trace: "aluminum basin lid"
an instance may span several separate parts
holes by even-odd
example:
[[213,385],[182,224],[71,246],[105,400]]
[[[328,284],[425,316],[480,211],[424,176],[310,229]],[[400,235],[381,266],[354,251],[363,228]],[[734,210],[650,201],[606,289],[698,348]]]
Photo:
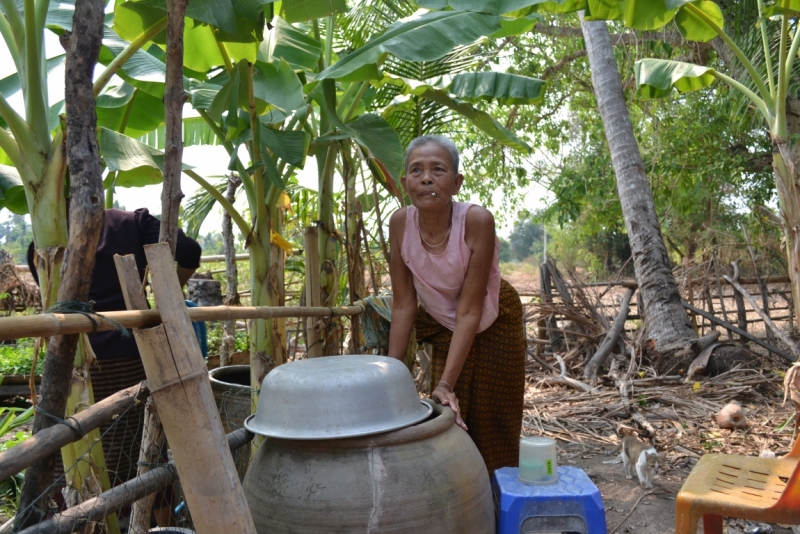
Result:
[[412,377],[403,363],[393,358],[371,355],[340,355],[294,361],[279,366],[270,372],[263,380],[257,412],[245,420],[245,427],[251,432],[273,438],[315,440],[363,436],[391,431],[415,424],[427,418],[433,408],[419,398]]

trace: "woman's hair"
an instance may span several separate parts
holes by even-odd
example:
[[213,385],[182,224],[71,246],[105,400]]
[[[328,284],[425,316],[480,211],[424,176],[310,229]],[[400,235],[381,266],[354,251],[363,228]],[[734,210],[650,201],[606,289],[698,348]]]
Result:
[[407,168],[409,156],[413,150],[429,143],[435,143],[447,150],[450,154],[453,167],[453,175],[458,174],[460,158],[459,152],[452,140],[447,137],[439,135],[423,135],[412,140],[409,144],[404,155],[404,169],[407,173]]

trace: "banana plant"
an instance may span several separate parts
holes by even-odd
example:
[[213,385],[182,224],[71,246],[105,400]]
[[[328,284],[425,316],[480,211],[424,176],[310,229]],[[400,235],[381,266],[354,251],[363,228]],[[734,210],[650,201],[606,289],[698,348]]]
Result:
[[[779,0],[770,5],[758,1],[759,20],[757,24],[762,35],[762,56],[765,60],[759,70],[755,58],[747,56],[737,44],[724,30],[722,10],[714,2],[666,2],[677,9],[674,21],[689,39],[703,41],[719,37],[735,55],[740,70],[745,70],[738,76],[731,71],[680,62],[654,59],[643,59],[636,63],[636,79],[642,98],[658,98],[667,96],[675,90],[681,93],[708,88],[716,82],[727,84],[743,94],[766,123],[773,146],[773,167],[780,205],[795,315],[800,314],[800,185],[800,145],[797,138],[800,131],[790,132],[788,125],[787,105],[790,98],[796,101],[798,96],[789,92],[799,76],[800,30],[796,22],[800,16],[800,0]],[[777,34],[777,48],[773,44],[771,36]],[[690,29],[694,30],[694,35],[687,35]]]
[[[43,37],[45,26],[58,34],[71,30],[74,7],[68,2],[51,3],[46,0],[30,0],[20,3],[9,1],[0,2],[0,30],[17,68],[17,73],[0,82],[0,164],[0,207],[31,215],[44,307],[50,306],[58,290],[63,252],[66,246],[66,205],[63,193],[66,179],[66,163],[62,145],[64,134],[58,115],[63,112],[63,102],[48,106],[47,73],[63,64],[63,55],[44,61]],[[146,133],[163,123],[163,51],[158,46],[166,24],[166,11],[149,11],[149,19],[135,16],[145,5],[141,4],[125,12],[121,11],[116,29],[125,31],[124,39],[110,24],[105,29],[99,63],[104,66],[93,87],[98,98],[98,123],[136,135]],[[232,7],[229,2],[201,1],[193,3],[187,14],[192,28],[205,23],[233,40],[258,42],[264,16],[250,5]],[[92,463],[107,487],[107,476],[103,477],[102,450],[95,446],[87,456],[87,449],[98,436],[90,437],[88,442],[74,444],[63,451],[65,465],[73,465],[78,458],[93,458],[92,462],[82,462],[67,474],[69,485],[78,491],[88,472],[83,468]],[[79,349],[74,363],[82,379],[74,381],[67,415],[71,414],[78,400],[91,399],[91,385],[84,364],[84,352]],[[22,90],[27,121],[8,104],[8,96]],[[123,83],[102,93],[116,75]],[[112,192],[117,174],[111,174],[109,180]]]
[[[402,137],[387,119],[406,111],[408,106],[368,106],[368,95],[388,83],[377,67],[393,52],[401,51],[401,60],[416,62],[434,61],[451,52],[453,48],[474,42],[482,31],[501,31],[503,27],[498,18],[467,14],[455,17],[458,26],[453,27],[453,17],[435,13],[405,20],[382,29],[358,49],[339,58],[335,50],[336,31],[333,16],[307,27],[289,22],[305,15],[286,12],[271,18],[271,27],[257,50],[233,47],[216,33],[202,26],[193,28],[194,39],[207,45],[197,58],[188,53],[186,61],[196,70],[210,69],[207,79],[191,84],[192,105],[231,156],[231,168],[244,175],[243,186],[254,222],[239,228],[251,244],[260,241],[267,250],[269,231],[257,225],[270,221],[271,231],[280,232],[280,211],[274,207],[290,173],[301,167],[307,154],[318,158],[320,192],[317,219],[322,235],[320,240],[322,303],[338,303],[339,285],[336,265],[341,237],[334,229],[333,181],[345,149],[355,148],[380,182],[397,193],[402,167]],[[516,149],[531,150],[522,141],[471,103],[484,98],[533,102],[541,96],[542,82],[509,75],[483,73],[435,83],[419,83],[394,80],[396,97],[403,91],[409,96],[464,115],[500,141]],[[251,250],[253,301],[264,304],[277,302],[268,293],[271,285],[261,282],[266,273],[282,271],[275,262],[255,258],[261,254],[257,246]],[[279,364],[282,343],[270,342],[267,327],[255,327],[251,347],[254,358],[269,355]],[[125,184],[131,169],[118,170],[110,164],[118,184]],[[238,146],[248,146],[250,162],[238,161]],[[215,200],[222,195],[209,184],[203,186]],[[254,361],[254,386],[260,382],[259,365]],[[157,154],[147,166],[157,175]],[[294,143],[299,152],[286,151],[289,143]],[[402,52],[413,46],[420,50],[412,54]],[[420,38],[431,41],[421,48]],[[223,70],[214,72],[215,65],[224,65]],[[337,343],[330,339],[328,350]]]
[[[63,255],[67,243],[65,185],[67,165],[63,144],[64,132],[59,115],[63,110],[63,101],[52,106],[48,105],[47,73],[63,66],[64,54],[45,61],[44,50],[44,27],[49,27],[58,34],[71,29],[74,6],[64,3],[28,0],[21,5],[8,1],[1,4],[0,31],[17,69],[17,73],[0,81],[0,141],[1,179],[0,208],[6,208],[18,213],[30,212],[32,224],[43,305],[45,309],[52,305],[59,288]],[[66,472],[68,486],[78,494],[82,493],[84,480],[92,473],[108,487],[108,477],[105,469],[102,448],[94,445],[100,438],[95,430],[84,439],[62,449],[64,465],[76,467]],[[117,37],[108,34],[109,42],[104,48],[108,64],[95,85],[95,93],[99,92],[124,63],[136,53],[141,45],[125,43],[121,46]],[[74,379],[66,414],[71,416],[77,403],[92,396],[84,352],[80,347],[75,356],[75,367],[81,379]],[[26,120],[8,104],[8,97],[22,90]],[[108,521],[111,532],[119,530],[112,516]]]

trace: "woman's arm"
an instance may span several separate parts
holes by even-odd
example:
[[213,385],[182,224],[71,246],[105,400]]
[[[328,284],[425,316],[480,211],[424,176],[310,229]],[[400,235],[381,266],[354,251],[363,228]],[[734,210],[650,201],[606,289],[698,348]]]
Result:
[[465,241],[471,253],[470,260],[456,311],[456,322],[443,374],[440,382],[431,396],[441,403],[450,406],[456,414],[456,423],[466,430],[466,425],[463,421],[458,406],[458,399],[453,391],[473,343],[478,328],[480,324],[494,253],[496,237],[494,219],[490,211],[474,205],[468,210],[466,218]]
[[390,273],[393,293],[392,316],[388,355],[399,360],[403,361],[407,351],[411,333],[417,310],[417,297],[412,274],[404,262],[401,253],[401,249],[406,220],[406,208],[401,208],[391,216],[389,225],[390,241]]

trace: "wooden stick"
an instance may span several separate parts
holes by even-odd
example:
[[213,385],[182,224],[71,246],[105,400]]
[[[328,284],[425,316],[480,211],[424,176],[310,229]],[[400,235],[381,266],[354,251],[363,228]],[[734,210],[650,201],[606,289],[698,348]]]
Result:
[[[223,212],[222,229],[226,279],[226,294],[224,304],[229,305],[238,305],[240,301],[240,296],[237,291],[238,285],[238,272],[236,261],[233,227],[232,220],[229,213]],[[235,351],[235,320],[223,321],[223,336],[220,348],[220,367],[228,366],[231,356]],[[235,201],[236,188],[241,184],[241,179],[238,175],[231,173],[226,186],[226,198],[232,206]]]
[[780,340],[790,348],[795,359],[800,355],[800,349],[782,330],[777,327],[768,314],[761,309],[753,298],[738,282],[726,276],[723,276],[743,297],[763,320],[767,326],[771,329]]
[[[594,282],[590,283],[580,284],[580,287],[624,287],[638,289],[638,283],[634,280],[624,280],[622,281]],[[785,275],[776,275],[772,276],[765,276],[761,278],[768,284],[787,284],[791,282],[790,278]],[[754,277],[740,277],[739,282],[744,285],[758,285],[758,280]],[[520,297],[538,297],[542,294],[532,291],[519,291]],[[695,283],[713,282],[715,280],[706,277],[694,278]],[[566,287],[570,289],[577,287],[575,284],[567,284]]]
[[[364,313],[364,304],[355,303],[349,306],[329,307],[306,307],[300,306],[260,307],[222,306],[188,308],[189,318],[194,322],[227,320],[232,319],[251,319],[285,317],[334,317]],[[45,313],[31,316],[0,317],[0,340],[90,332],[94,331],[94,325],[88,317],[78,314]],[[150,310],[133,310],[109,312],[103,312],[101,316],[95,316],[98,331],[116,330],[116,325],[106,319],[118,322],[128,328],[149,328],[161,324],[161,312],[155,308]]]
[[[151,466],[158,461],[164,441],[164,433],[154,401],[150,397],[145,407],[143,436],[139,455],[138,478],[152,470]],[[148,532],[150,527],[150,518],[156,494],[148,494],[147,496],[133,503],[128,530],[129,534],[144,534]]]
[[598,370],[602,366],[618,339],[626,321],[628,313],[630,301],[635,290],[628,288],[622,298],[619,311],[616,317],[612,327],[595,353],[586,365],[584,371],[584,378],[593,381],[596,379]]
[[616,526],[607,533],[610,534],[614,534],[624,522],[628,519],[635,509],[641,500],[646,496],[651,494],[656,490],[649,490],[642,494],[636,501],[633,505],[630,510]]
[[769,351],[782,357],[790,362],[794,362],[796,359],[779,349],[765,342],[743,330],[706,312],[705,310],[693,307],[685,301],[682,301],[683,306],[701,315],[703,315],[712,322],[718,325],[730,330],[751,341],[761,346]]
[[564,361],[560,355],[553,353],[558,362],[561,370],[560,376],[554,377],[549,377],[545,379],[545,383],[549,383],[552,382],[565,384],[585,392],[590,392],[594,389],[591,386],[572,378],[567,375],[566,367]]
[[530,350],[530,348],[527,352],[528,356],[529,355],[537,362],[544,367],[552,371],[556,372],[556,369],[550,364],[537,355],[535,350]]
[[[75,441],[79,438],[73,429],[62,423],[40,431],[17,445],[0,453],[0,480],[4,480],[20,472],[41,459],[55,453],[64,446]],[[133,403],[142,401],[150,394],[145,383],[122,390],[75,414],[69,421],[82,437],[110,420],[115,416],[123,413]]]
[[166,0],[167,18],[166,38],[165,81],[163,98],[165,117],[165,143],[163,165],[159,242],[167,242],[173,258],[175,257],[178,233],[178,220],[181,201],[184,196],[181,187],[183,144],[183,134],[182,111],[188,96],[184,89],[183,67],[184,47],[183,39],[184,31],[184,17],[189,0]]
[[[723,319],[727,322],[729,322],[726,308],[725,304],[725,300],[723,292],[721,285],[719,273],[719,264],[716,252],[714,249],[712,259],[714,268],[715,280],[717,288],[720,304],[723,314]],[[733,339],[733,333],[729,330],[727,330],[728,337],[729,341]]]
[[[747,329],[747,315],[743,299],[740,293],[734,291],[734,294],[733,294],[737,309],[737,324],[740,329],[746,331]],[[731,263],[733,270],[733,280],[738,280],[739,276],[738,263],[739,259]],[[740,344],[744,345],[744,339],[740,338]],[[725,278],[726,282],[730,283],[728,278]]]
[[[115,487],[109,491],[103,493],[97,497],[86,501],[20,532],[17,534],[64,534],[74,532],[91,522],[101,520],[109,514],[114,512],[164,488],[176,480],[176,473],[173,466],[167,466],[156,468],[142,476],[135,478]],[[238,429],[226,436],[227,444],[231,451],[236,450],[251,440],[253,436],[245,429]]]
[[646,418],[646,417],[639,412],[634,409],[631,414],[632,419],[640,425],[647,433],[647,437],[650,439],[655,439],[656,435],[655,429],[652,425]]

